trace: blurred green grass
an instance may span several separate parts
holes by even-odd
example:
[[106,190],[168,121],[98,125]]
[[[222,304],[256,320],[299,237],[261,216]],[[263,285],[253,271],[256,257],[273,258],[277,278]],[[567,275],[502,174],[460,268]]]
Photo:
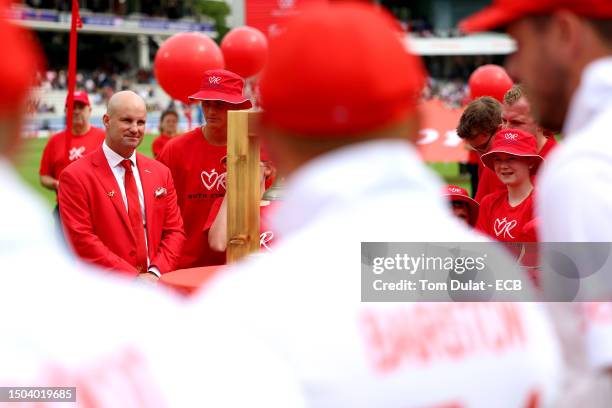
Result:
[[[20,150],[17,155],[15,161],[17,170],[19,174],[24,180],[28,184],[48,202],[50,207],[55,205],[55,193],[44,188],[40,185],[38,173],[43,150],[48,140],[47,138],[42,138],[38,139],[27,139],[23,140]],[[156,135],[150,134],[146,134],[138,150],[138,151],[152,158],[151,144]]]
[[[25,139],[22,144],[22,148],[17,156],[16,162],[18,172],[22,178],[52,206],[55,205],[55,193],[44,188],[40,185],[38,173],[42,153],[48,139]],[[428,166],[446,180],[447,183],[458,185],[470,191],[469,177],[459,174],[459,163],[428,163]],[[153,134],[146,134],[142,143],[139,147],[138,151],[152,158],[151,144],[155,137]]]

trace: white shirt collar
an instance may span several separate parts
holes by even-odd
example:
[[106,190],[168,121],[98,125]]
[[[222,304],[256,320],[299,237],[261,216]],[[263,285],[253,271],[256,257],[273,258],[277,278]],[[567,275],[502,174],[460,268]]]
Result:
[[355,200],[360,201],[371,199],[384,191],[415,192],[431,196],[433,204],[437,200],[442,203],[441,194],[442,186],[439,180],[425,166],[412,145],[406,141],[386,139],[350,145],[326,154],[311,161],[296,171],[287,182],[288,186],[281,206],[274,220],[274,227],[281,235],[287,235],[308,224],[321,213],[331,208],[355,205]]
[[569,136],[576,133],[583,127],[587,125],[602,111],[608,109],[611,104],[612,96],[612,57],[604,57],[596,60],[587,65],[583,71],[580,84],[573,96],[569,107],[567,119],[563,131],[564,135]]
[[[118,166],[125,158],[120,155],[114,151],[107,145],[106,141],[104,141],[102,146],[103,152],[111,168]],[[134,151],[132,155],[129,158],[135,168],[136,165],[136,151]]]

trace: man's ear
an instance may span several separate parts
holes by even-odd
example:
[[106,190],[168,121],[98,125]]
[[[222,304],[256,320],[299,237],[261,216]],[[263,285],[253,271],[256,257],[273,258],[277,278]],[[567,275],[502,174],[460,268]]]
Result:
[[104,114],[102,119],[103,121],[104,126],[107,130],[109,128],[110,116],[108,114]]

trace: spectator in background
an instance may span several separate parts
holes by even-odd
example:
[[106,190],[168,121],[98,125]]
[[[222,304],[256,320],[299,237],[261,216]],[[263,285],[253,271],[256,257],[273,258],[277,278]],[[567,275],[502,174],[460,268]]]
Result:
[[238,75],[226,70],[209,70],[204,73],[200,91],[189,97],[193,101],[200,101],[206,118],[206,125],[194,129],[169,141],[159,157],[160,161],[170,169],[177,190],[178,202],[184,222],[187,239],[177,268],[187,268],[211,265],[225,264],[225,251],[213,251],[208,242],[208,231],[204,228],[216,198],[223,198],[226,191],[226,171],[225,162],[227,154],[227,110],[249,109],[252,103],[244,94],[244,80]]
[[534,218],[534,188],[531,178],[543,162],[543,158],[538,153],[535,138],[532,134],[516,129],[504,129],[495,134],[490,150],[481,156],[481,160],[486,167],[491,170],[505,187],[505,191],[500,191],[487,195],[480,204],[480,211],[477,228],[498,241],[507,242],[537,242],[537,237],[534,229],[524,229]]
[[[52,136],[48,141],[43,151],[39,172],[39,177],[41,185],[46,188],[53,191],[57,191],[60,176],[63,171],[68,165],[100,147],[106,135],[102,129],[95,127],[90,124],[91,109],[90,101],[87,93],[83,91],[76,91],[74,94],[72,128],[72,135],[68,135],[66,130],[60,132]],[[57,205],[53,213],[59,222],[59,211]],[[66,138],[70,138],[70,143],[68,151],[66,151]]]
[[478,219],[479,211],[479,203],[470,197],[466,190],[458,186],[452,185],[446,185],[443,195],[447,197],[450,203],[453,214],[464,221],[473,228],[475,226]]
[[545,159],[557,143],[552,133],[544,130],[536,121],[531,112],[531,106],[524,89],[521,84],[515,84],[512,88],[508,90],[504,96],[502,112],[502,123],[504,128],[517,129],[527,132],[535,136],[539,155]]
[[529,275],[535,282],[539,282],[537,241],[538,243],[534,203],[535,192],[532,179],[543,162],[543,158],[538,153],[536,140],[532,134],[516,129],[504,129],[495,134],[490,150],[481,156],[481,160],[488,169],[492,170],[501,183],[505,186],[505,190],[496,191],[484,197],[480,203],[480,210],[476,228],[496,240],[504,243],[526,269]]
[[160,117],[159,128],[160,133],[158,137],[153,141],[152,146],[152,151],[154,158],[158,158],[166,144],[171,138],[175,137],[177,133],[178,119],[178,113],[173,110],[167,110],[162,113]]
[[[469,103],[461,117],[457,129],[458,136],[466,142],[480,157],[488,151],[492,140],[495,134],[502,126],[502,112],[500,103],[495,99],[491,97],[481,97]],[[498,191],[505,191],[505,185],[501,183],[493,171],[485,166],[479,159],[478,184],[478,188],[473,193],[477,202],[482,203],[482,199],[489,194]]]

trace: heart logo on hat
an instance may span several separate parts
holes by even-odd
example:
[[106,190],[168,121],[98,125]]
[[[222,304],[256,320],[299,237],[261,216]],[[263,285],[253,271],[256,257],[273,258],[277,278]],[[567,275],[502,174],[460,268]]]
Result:
[[206,189],[210,191],[215,187],[217,191],[226,189],[226,173],[218,174],[215,168],[210,171],[210,173],[202,170],[201,175],[201,180]]
[[505,216],[503,219],[496,219],[494,223],[494,231],[497,237],[503,234],[503,238],[510,238],[515,239],[511,234],[512,229],[516,226],[517,222],[516,220],[508,221]]
[[511,140],[516,141],[518,139],[519,135],[516,133],[506,133],[505,135],[505,139],[507,140]]

